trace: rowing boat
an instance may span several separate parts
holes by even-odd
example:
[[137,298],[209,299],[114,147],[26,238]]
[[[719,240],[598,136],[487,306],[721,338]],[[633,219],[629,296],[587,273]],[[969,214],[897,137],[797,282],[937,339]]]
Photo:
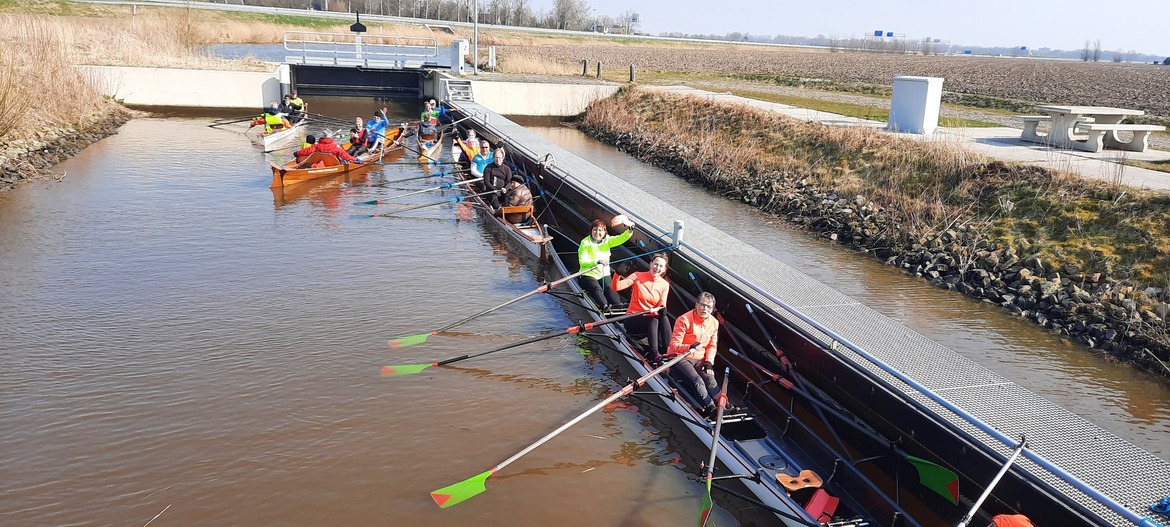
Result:
[[386,144],[380,153],[366,153],[357,157],[357,162],[346,163],[334,155],[316,151],[304,158],[291,160],[281,165],[270,162],[273,178],[270,188],[281,187],[325,177],[348,173],[364,169],[403,155],[404,147],[397,141],[404,129],[400,127],[386,132]]
[[[1023,454],[1036,465],[1017,464],[1000,450],[1012,441],[874,357],[726,267],[720,259],[684,242],[671,260],[669,272],[674,299],[689,299],[705,290],[715,294],[722,312],[721,334],[735,340],[741,355],[727,356],[721,348],[718,362],[732,366],[732,398],[746,398],[758,422],[780,424],[784,440],[794,437],[793,415],[804,417],[816,432],[793,443],[816,460],[827,460],[835,493],[843,490],[864,507],[856,510],[879,525],[951,525],[975,513],[984,525],[991,515],[1025,513],[1049,525],[1159,525],[1141,517],[1145,507],[1126,506],[1026,449]],[[552,154],[529,151],[516,138],[516,127],[511,123],[500,125],[494,120],[471,123],[485,140],[509,140],[511,161],[537,185],[542,218],[558,227],[553,233],[557,251],[573,252],[569,242],[588,233],[591,218],[607,220],[617,213],[640,217],[604,191],[561,167],[584,165],[580,162],[550,163]],[[626,245],[656,252],[673,245],[670,229],[639,219],[642,227]],[[943,473],[919,462],[933,460],[936,469],[949,469],[951,481],[941,484],[931,476]],[[758,364],[784,375],[773,378],[756,377]],[[891,502],[912,514],[891,517]],[[574,267],[570,257],[564,264],[564,272]],[[486,111],[469,103],[474,108],[460,113]],[[976,501],[971,493],[987,492]],[[959,486],[974,490],[961,495]],[[956,424],[949,411],[963,421]],[[755,474],[773,474],[769,469]]]
[[[757,371],[726,357],[731,353],[723,349],[718,368],[730,367],[733,400],[754,410],[726,417],[722,434],[714,438],[712,423],[703,417],[676,380],[662,376],[650,380],[646,385],[654,394],[643,398],[647,404],[666,410],[672,418],[678,418],[694,436],[707,445],[716,443],[722,478],[738,479],[752,493],[746,499],[776,514],[780,522],[790,527],[831,523],[842,526],[885,525],[899,517],[898,525],[915,526],[923,525],[904,509],[902,503],[919,504],[919,499],[908,492],[901,499],[879,487],[863,470],[841,460],[854,459],[854,452],[846,452],[824,440],[821,423],[809,423],[789,406],[759,402],[777,388],[775,378],[761,379]],[[577,192],[565,192],[574,184],[562,174],[554,175],[520,151],[512,159],[536,195],[543,195],[541,213],[558,227],[545,229],[550,240],[540,244],[554,274],[564,277],[577,271],[577,242],[589,233],[593,217],[611,218],[615,212]],[[639,378],[654,369],[641,357],[639,340],[616,325],[599,326],[599,338],[592,339],[597,346],[611,350],[625,368],[632,368]],[[597,321],[615,313],[600,313],[573,279],[566,282],[569,291],[557,296],[568,301],[570,309]],[[675,317],[690,307],[697,292],[677,288],[674,299],[686,299],[667,307]],[[515,240],[522,238],[503,221],[488,213],[489,223]],[[670,245],[639,232],[634,237],[660,250]],[[540,193],[541,186],[555,185],[558,193]],[[487,129],[478,135],[502,139]],[[679,281],[680,268],[674,268],[672,279]],[[889,453],[889,443],[876,446]],[[727,323],[725,330],[740,331]]]
[[439,157],[441,154],[443,134],[441,131],[437,137],[428,140],[416,133],[419,155],[419,162],[424,163],[440,163]]
[[[307,119],[298,122],[289,127],[271,131],[263,131],[256,137],[255,142],[266,150],[270,150],[276,146],[290,141],[297,138],[303,133],[307,126]],[[253,125],[264,125],[263,118],[258,118],[259,123],[253,120]]]
[[[545,227],[540,224],[535,213],[535,208],[531,205],[519,207],[505,206],[500,208],[499,214],[494,214],[491,207],[483,196],[475,196],[468,199],[472,207],[479,210],[489,228],[501,236],[512,245],[537,258],[542,262],[548,259],[548,244],[552,239],[548,234]],[[463,165],[460,174],[461,179],[468,180],[474,178],[467,165]],[[512,222],[504,219],[513,215],[524,215],[524,220],[517,222]],[[532,186],[526,182],[530,191]]]

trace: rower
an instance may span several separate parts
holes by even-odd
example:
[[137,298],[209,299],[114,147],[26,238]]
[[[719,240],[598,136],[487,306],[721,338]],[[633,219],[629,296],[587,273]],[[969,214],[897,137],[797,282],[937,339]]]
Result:
[[375,110],[372,118],[366,123],[367,149],[371,152],[375,152],[384,147],[385,135],[387,124],[387,120],[382,116],[381,111]]
[[[681,384],[695,399],[702,406],[701,413],[706,417],[713,415],[716,408],[714,397],[719,390],[713,371],[713,365],[717,351],[719,323],[713,315],[715,307],[715,298],[710,292],[702,292],[697,296],[695,308],[678,317],[675,322],[668,350],[669,355],[686,354],[686,358],[671,368],[672,375],[682,380]],[[727,404],[725,411],[731,413],[741,413],[741,409]]]
[[584,272],[577,279],[578,284],[602,313],[606,312],[610,305],[620,305],[621,299],[611,287],[611,280],[609,270],[609,262],[611,258],[611,249],[620,246],[632,237],[634,224],[624,215],[619,214],[610,221],[612,226],[626,225],[626,231],[616,236],[609,236],[606,223],[598,218],[593,220],[590,234],[579,243],[578,253],[579,269]]
[[622,278],[616,271],[611,285],[614,292],[631,288],[630,300],[626,313],[631,314],[641,312],[655,308],[660,308],[658,312],[630,318],[622,321],[627,332],[634,336],[645,335],[648,340],[648,348],[644,352],[645,358],[653,364],[661,361],[671,337],[671,331],[665,310],[670,289],[670,284],[664,277],[669,264],[667,256],[663,253],[658,253],[651,259],[649,271],[632,273]]
[[483,173],[487,166],[494,161],[494,153],[492,152],[490,143],[486,140],[482,140],[479,146],[478,151],[471,159],[469,165],[470,173],[476,178],[483,177]]
[[350,131],[350,146],[347,151],[351,155],[355,157],[359,156],[367,151],[366,145],[368,141],[368,131],[364,128],[362,118],[355,116],[355,126]]
[[505,165],[506,149],[502,146],[497,148],[492,154],[494,156],[492,164],[484,169],[482,185],[485,191],[497,191],[497,192],[486,196],[485,200],[491,208],[492,214],[498,214],[500,205],[499,195],[503,194],[512,174],[511,168]]
[[262,116],[265,126],[265,132],[268,133],[292,127],[290,122],[286,119],[283,113],[279,111],[278,103],[272,102],[269,107]]
[[297,95],[297,91],[295,89],[287,96],[288,112],[289,122],[296,123],[304,119],[307,108],[307,104]]
[[506,193],[504,201],[505,206],[502,209],[505,221],[515,224],[519,224],[532,217],[533,203],[532,193],[524,181],[524,177],[518,173],[514,173],[506,189]]

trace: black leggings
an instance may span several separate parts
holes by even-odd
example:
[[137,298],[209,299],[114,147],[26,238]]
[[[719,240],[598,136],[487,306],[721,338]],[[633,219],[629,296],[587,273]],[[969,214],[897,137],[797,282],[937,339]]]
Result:
[[620,304],[621,300],[617,293],[610,288],[610,277],[604,277],[599,280],[592,277],[584,276],[577,277],[578,285],[587,293],[599,310],[603,311],[610,305]]
[[623,323],[627,331],[633,335],[646,335],[648,339],[647,358],[654,359],[656,354],[660,356],[665,355],[666,347],[671,337],[671,329],[665,313],[660,313],[655,316],[639,316],[624,320]]

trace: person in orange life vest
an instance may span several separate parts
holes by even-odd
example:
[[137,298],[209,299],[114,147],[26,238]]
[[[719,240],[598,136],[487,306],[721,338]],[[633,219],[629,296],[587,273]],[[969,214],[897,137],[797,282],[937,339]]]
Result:
[[1032,522],[1025,515],[1013,515],[1001,514],[993,517],[992,522],[988,527],[1034,527]]
[[634,313],[657,307],[663,308],[657,312],[624,320],[623,323],[628,332],[635,335],[646,334],[648,339],[647,360],[654,364],[660,360],[670,339],[670,326],[665,312],[669,291],[669,283],[664,277],[668,264],[667,257],[663,254],[656,254],[651,261],[649,271],[632,273],[623,278],[616,271],[612,280],[613,291],[621,291],[631,287],[631,296],[627,313]]
[[315,152],[320,152],[333,155],[346,162],[354,162],[356,159],[336,144],[332,137],[326,135],[318,139],[314,145],[297,151],[295,154],[298,158],[309,155]]
[[[687,357],[672,367],[672,375],[683,380],[682,384],[701,405],[701,413],[705,416],[711,416],[716,408],[714,398],[718,393],[718,384],[713,373],[713,364],[717,351],[719,323],[714,316],[715,298],[710,292],[702,292],[697,296],[695,308],[676,319],[667,353],[672,356],[683,354]],[[739,409],[728,406],[733,413]]]

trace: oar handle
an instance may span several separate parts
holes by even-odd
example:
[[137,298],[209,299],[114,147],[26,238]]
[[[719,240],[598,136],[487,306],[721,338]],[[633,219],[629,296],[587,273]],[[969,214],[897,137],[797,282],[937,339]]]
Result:
[[728,352],[737,357],[743,360],[751,366],[759,371],[766,376],[771,378],[774,381],[782,384],[787,388],[791,388],[791,383],[779,375],[774,373],[745,355],[737,351],[733,348],[728,348]]

